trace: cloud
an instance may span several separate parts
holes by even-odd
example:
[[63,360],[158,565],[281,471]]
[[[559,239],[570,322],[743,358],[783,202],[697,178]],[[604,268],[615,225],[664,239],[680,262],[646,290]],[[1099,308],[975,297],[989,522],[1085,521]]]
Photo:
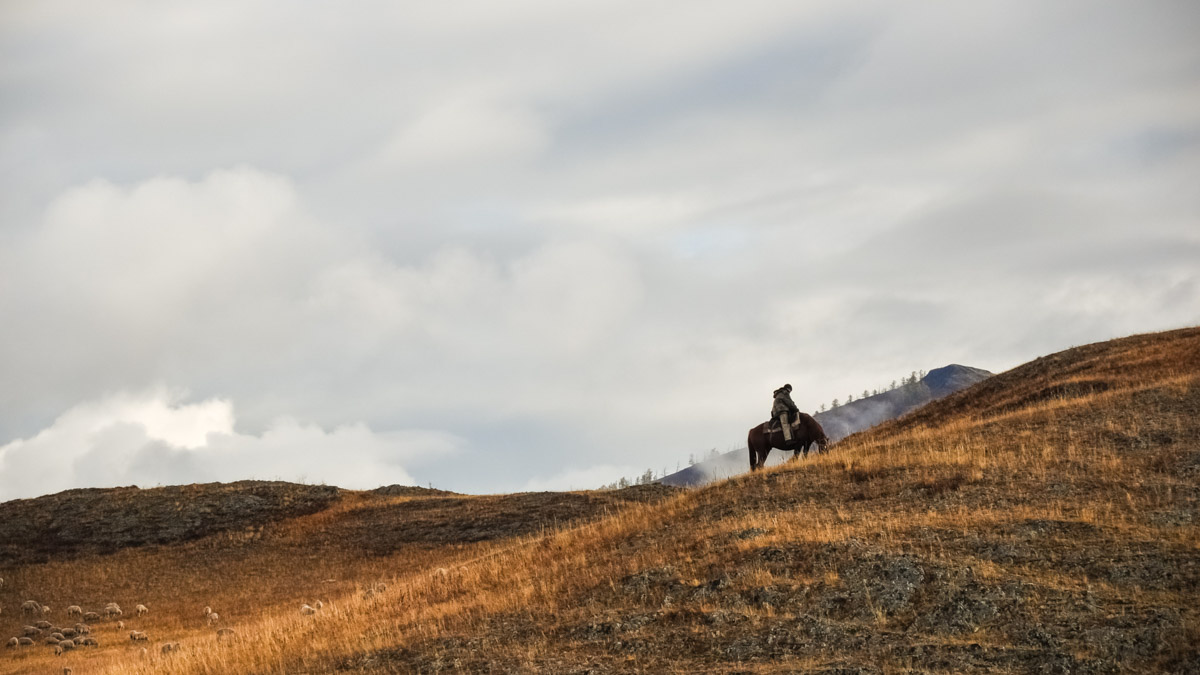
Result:
[[[908,373],[958,362],[998,371],[1067,345],[1199,322],[1195,175],[1200,171],[1197,9],[1164,1],[1128,6],[995,2],[937,6],[757,0],[736,4],[619,1],[589,6],[522,0],[450,6],[368,3],[355,12],[264,3],[146,4],[137,21],[92,5],[10,3],[0,9],[0,37],[9,47],[0,78],[0,235],[0,443],[34,438],[69,410],[165,382],[186,387],[196,401],[227,401],[238,410],[234,437],[284,438],[283,417],[302,430],[370,429],[374,437],[410,429],[439,430],[460,440],[456,457],[403,467],[422,481],[465,491],[513,489],[587,465],[662,467],[701,449],[736,447],[768,411],[770,390],[789,380],[806,410]],[[124,447],[152,448],[118,466],[200,476],[192,444],[137,425],[112,425],[91,470],[101,475],[104,455]]]
[[548,144],[547,132],[533,111],[475,94],[461,94],[433,104],[400,127],[385,144],[382,151],[382,158],[386,163],[424,170],[450,165],[464,165],[485,160],[512,160],[533,155]]
[[144,486],[256,478],[327,482],[343,487],[364,489],[392,483],[413,484],[413,479],[403,464],[457,451],[459,440],[442,432],[416,430],[378,434],[361,424],[344,425],[329,431],[287,418],[276,419],[261,435],[236,433],[232,403],[222,398],[184,404],[182,394],[161,389],[136,394],[124,392],[75,406],[56,419],[53,424],[31,438],[14,440],[0,447],[0,500],[29,497],[76,487],[105,487],[133,484]]
[[615,466],[606,463],[582,468],[571,468],[553,475],[544,477],[531,477],[523,486],[522,491],[562,491],[595,489],[601,486],[617,482],[620,478],[635,479],[643,473],[646,468],[633,465]]

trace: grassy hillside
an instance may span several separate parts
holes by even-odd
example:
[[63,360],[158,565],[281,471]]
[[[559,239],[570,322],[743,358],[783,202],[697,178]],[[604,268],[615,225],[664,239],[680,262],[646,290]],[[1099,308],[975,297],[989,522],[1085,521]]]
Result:
[[[71,604],[99,613],[108,602],[117,602],[125,612],[120,620],[89,622],[99,646],[54,656],[40,635],[35,646],[0,650],[0,673],[46,673],[68,665],[81,673],[112,666],[119,673],[145,648],[159,650],[163,642],[211,639],[222,626],[241,630],[269,616],[294,614],[303,603],[337,603],[387,583],[405,570],[434,568],[482,556],[550,530],[602,517],[625,506],[663,499],[675,491],[661,486],[643,486],[615,492],[555,493],[473,496],[397,486],[366,492],[275,482],[248,482],[147,489],[73,490],[55,495],[0,504],[0,529],[5,535],[0,550],[0,642],[22,635],[22,627],[41,619],[66,628],[78,622],[65,611]],[[52,608],[45,616],[23,616],[20,605],[30,599]],[[148,632],[150,643],[134,645],[127,637],[134,629]],[[211,626],[202,615],[207,605],[221,616]],[[130,616],[138,603],[151,609],[145,617]]]
[[[476,544],[447,544],[452,538],[405,546],[403,554],[372,556],[350,542],[367,542],[372,528],[343,541],[369,511],[379,517],[413,498],[348,495],[334,507],[256,533],[227,533],[163,549],[144,548],[17,569],[27,588],[87,590],[99,601],[155,593],[152,614],[137,624],[151,635],[150,652],[112,636],[101,648],[54,657],[40,647],[0,654],[2,672],[38,672],[67,663],[78,673],[324,672],[399,673],[464,669],[492,672],[966,672],[1198,672],[1200,660],[1200,328],[1093,344],[1039,359],[842,442],[825,455],[665,498],[610,508],[610,515],[550,531],[524,531]],[[222,597],[238,638],[222,642],[200,618],[199,602]],[[299,601],[327,603],[313,616],[298,613]],[[205,592],[172,593],[184,577]],[[16,598],[4,588],[5,630]],[[158,643],[181,641],[181,650],[163,656]],[[380,593],[362,592],[381,579],[388,584]],[[310,541],[332,542],[312,554]]]

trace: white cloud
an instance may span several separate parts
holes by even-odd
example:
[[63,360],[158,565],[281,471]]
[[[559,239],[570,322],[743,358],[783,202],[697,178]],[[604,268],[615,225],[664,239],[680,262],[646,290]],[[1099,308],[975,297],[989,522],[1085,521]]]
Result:
[[[764,420],[772,388],[790,380],[807,406],[953,361],[997,370],[1065,345],[1196,322],[1196,190],[1200,158],[1195,39],[1200,9],[1153,1],[1134,6],[991,2],[938,6],[777,1],[670,3],[623,0],[586,6],[543,0],[448,5],[370,2],[349,13],[334,7],[285,7],[266,2],[137,3],[138,23],[94,3],[0,5],[0,37],[7,46],[0,82],[0,242],[0,443],[32,438],[66,412],[165,382],[183,385],[200,401],[237,401],[238,430],[207,437],[303,443],[367,426],[373,438],[402,429],[440,429],[461,439],[465,458],[421,465],[421,480],[464,491],[524,486],[532,473],[554,475],[598,457],[614,466],[670,466],[692,451],[740,446],[748,427]],[[223,425],[216,404],[192,429],[162,410],[108,416],[142,421],[107,425],[85,461],[96,476],[124,447],[150,448],[116,467],[188,476],[200,433]]]
[[440,168],[444,165],[465,165],[486,160],[512,160],[530,157],[545,147],[549,140],[543,124],[531,110],[481,94],[458,94],[437,102],[402,124],[382,148],[382,159],[388,163],[418,169]]
[[613,484],[623,477],[631,480],[635,479],[644,472],[646,468],[632,465],[621,465],[602,464],[581,468],[571,468],[553,475],[544,477],[532,477],[524,484],[523,491],[560,491],[597,489],[603,485]]
[[233,404],[224,398],[185,404],[180,393],[160,389],[137,394],[125,392],[75,406],[31,438],[14,440],[0,447],[0,500],[29,497],[76,487],[104,487],[131,484],[143,486],[210,481],[230,481],[250,478],[318,481],[350,488],[369,488],[392,483],[413,484],[404,464],[456,452],[460,441],[445,433],[419,430],[379,434],[360,424],[345,425],[329,431],[287,418],[276,419],[261,435],[237,433],[234,428]]

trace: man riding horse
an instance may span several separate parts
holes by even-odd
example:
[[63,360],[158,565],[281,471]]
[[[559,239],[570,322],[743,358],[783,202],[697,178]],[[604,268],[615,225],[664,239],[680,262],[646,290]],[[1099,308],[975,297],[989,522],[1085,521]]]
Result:
[[790,444],[792,440],[791,422],[795,420],[800,411],[791,399],[790,394],[792,387],[789,383],[773,392],[774,399],[771,413],[772,425],[778,424],[782,430],[785,444]]
[[815,443],[820,452],[825,452],[829,444],[829,440],[820,424],[810,415],[800,412],[792,400],[790,395],[792,388],[789,383],[775,391],[770,421],[762,423],[749,430],[747,442],[751,470],[757,470],[763,467],[771,448],[794,451],[794,457],[807,456],[810,447]]

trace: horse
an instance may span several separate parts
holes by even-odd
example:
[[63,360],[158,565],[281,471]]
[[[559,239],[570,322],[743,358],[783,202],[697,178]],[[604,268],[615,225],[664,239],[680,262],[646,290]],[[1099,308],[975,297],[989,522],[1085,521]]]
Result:
[[802,454],[806,457],[812,444],[816,443],[820,452],[826,452],[829,441],[820,424],[810,415],[800,412],[798,425],[794,426],[792,444],[785,444],[782,429],[769,429],[770,422],[765,422],[749,430],[747,440],[751,472],[764,466],[766,458],[773,447],[782,450],[794,450],[793,460]]

